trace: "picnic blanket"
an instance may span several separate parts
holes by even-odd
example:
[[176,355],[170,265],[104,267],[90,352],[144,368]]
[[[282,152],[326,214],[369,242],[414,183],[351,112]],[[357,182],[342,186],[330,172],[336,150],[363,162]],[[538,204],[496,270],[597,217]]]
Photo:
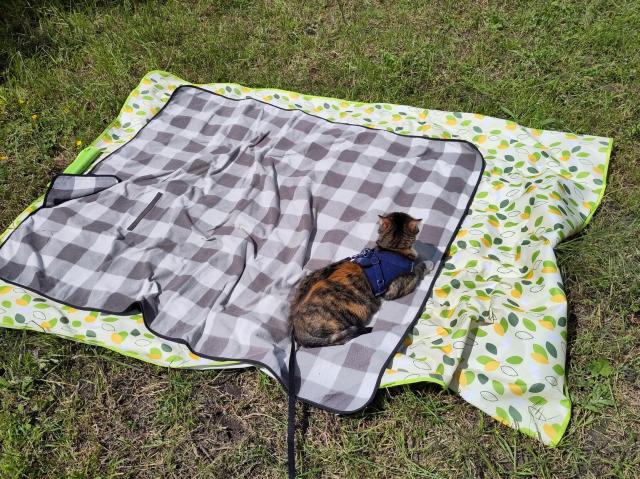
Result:
[[[478,114],[450,112],[378,103],[363,103],[313,96],[273,89],[256,89],[234,84],[208,84],[201,87],[232,98],[254,98],[281,108],[302,110],[329,120],[361,125],[408,135],[427,135],[432,138],[463,139],[473,143],[482,153],[487,165],[473,201],[422,314],[386,368],[380,384],[381,388],[422,381],[434,382],[448,388],[499,421],[552,446],[560,441],[569,421],[571,409],[565,381],[565,360],[567,333],[567,304],[553,249],[558,242],[579,231],[589,222],[603,195],[612,142],[609,138],[526,128],[514,122]],[[0,280],[0,326],[45,332],[112,349],[126,355],[163,366],[182,368],[220,368],[247,367],[247,363],[211,360],[194,354],[183,344],[167,341],[148,330],[139,311],[118,315],[72,308]],[[127,142],[163,107],[176,87],[189,83],[166,72],[149,72],[128,97],[119,115],[66,171],[79,175]],[[42,205],[42,196],[14,220],[0,240],[16,229],[26,217]]]
[[[292,344],[288,322],[289,298],[296,282],[306,273],[355,254],[365,246],[373,246],[377,237],[378,215],[400,210],[423,220],[418,241],[427,247],[430,261],[438,265],[463,220],[484,168],[482,156],[472,144],[457,140],[428,139],[328,121],[305,112],[283,109],[252,99],[237,100],[193,86],[183,86],[175,90],[163,109],[128,143],[99,162],[87,176],[61,175],[53,181],[42,208],[34,212],[11,234],[0,249],[0,278],[74,307],[120,313],[140,308],[148,328],[159,336],[188,345],[195,353],[209,358],[247,362],[268,368],[284,384],[287,380],[287,358]],[[434,268],[414,293],[395,301],[387,301],[370,324],[374,330],[338,347],[301,349],[297,354],[300,399],[337,412],[352,412],[363,408],[375,394],[385,366],[424,305],[439,268]]]

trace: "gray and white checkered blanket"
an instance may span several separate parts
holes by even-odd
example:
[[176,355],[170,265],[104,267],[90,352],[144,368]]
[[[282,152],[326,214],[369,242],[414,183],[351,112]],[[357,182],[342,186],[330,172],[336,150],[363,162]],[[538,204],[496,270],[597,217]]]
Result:
[[446,251],[464,217],[485,165],[480,153],[470,143],[405,136],[359,126],[334,123],[297,110],[284,110],[252,99],[234,100],[194,86],[179,87],[162,110],[130,141],[104,159],[86,176],[61,175],[53,181],[43,207],[31,214],[0,247],[0,278],[74,307],[116,313],[141,308],[148,328],[161,337],[185,343],[199,355],[256,364],[268,369],[285,385],[288,379],[287,359],[291,345],[287,321],[288,299],[296,282],[304,273],[352,255],[371,245],[377,236],[377,215],[399,210],[424,220],[418,240],[436,266],[412,295],[385,303],[370,325],[374,330],[342,346],[298,350],[299,398],[324,408],[343,413],[358,411],[372,399],[385,366],[424,305]]

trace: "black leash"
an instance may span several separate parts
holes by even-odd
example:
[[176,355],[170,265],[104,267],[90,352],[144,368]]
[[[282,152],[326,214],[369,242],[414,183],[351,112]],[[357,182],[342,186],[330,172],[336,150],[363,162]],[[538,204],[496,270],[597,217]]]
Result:
[[295,454],[295,440],[296,418],[296,393],[295,374],[296,352],[296,343],[292,332],[291,341],[291,348],[289,360],[288,377],[288,419],[287,436],[288,458],[288,475],[289,479],[295,479],[296,475]]

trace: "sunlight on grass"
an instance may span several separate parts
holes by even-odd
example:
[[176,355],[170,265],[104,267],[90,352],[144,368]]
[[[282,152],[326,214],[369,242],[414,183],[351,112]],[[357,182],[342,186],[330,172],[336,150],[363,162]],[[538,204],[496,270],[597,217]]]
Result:
[[[301,462],[307,477],[581,477],[637,477],[639,466],[640,393],[640,242],[640,4],[636,2],[504,2],[329,1],[324,2],[252,1],[66,1],[12,2],[5,5],[0,26],[0,231],[43,191],[51,177],[71,162],[83,144],[89,144],[114,117],[129,92],[148,70],[164,69],[192,82],[234,82],[362,101],[383,101],[451,111],[469,111],[510,119],[526,126],[613,137],[615,146],[604,203],[585,232],[560,246],[558,253],[570,304],[568,383],[575,410],[565,439],[553,450],[493,421],[456,396],[424,384],[381,391],[373,405],[356,417],[342,418],[312,409]],[[255,370],[236,372],[168,371],[120,357],[114,353],[42,335],[0,329],[0,477],[284,477],[286,405],[281,388]]]

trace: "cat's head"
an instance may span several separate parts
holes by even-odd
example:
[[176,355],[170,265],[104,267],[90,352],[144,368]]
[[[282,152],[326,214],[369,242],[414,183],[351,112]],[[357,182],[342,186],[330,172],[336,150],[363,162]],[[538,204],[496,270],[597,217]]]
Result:
[[404,213],[398,212],[394,212],[386,215],[379,215],[380,220],[379,224],[377,245],[383,248],[394,249],[398,250],[411,248],[414,243],[419,232],[419,226],[422,219],[416,219]]

